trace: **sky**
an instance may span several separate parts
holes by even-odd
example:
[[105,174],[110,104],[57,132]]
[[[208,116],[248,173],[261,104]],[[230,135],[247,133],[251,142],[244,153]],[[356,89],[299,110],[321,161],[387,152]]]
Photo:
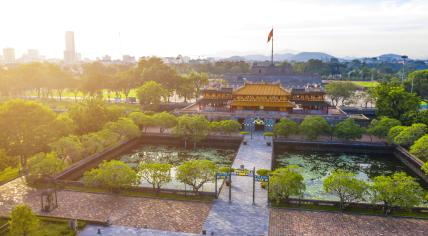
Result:
[[107,54],[116,59],[126,54],[138,57],[143,56],[177,56],[178,54],[196,57],[244,55],[251,54],[270,55],[270,45],[266,41],[270,29],[274,27],[274,47],[276,53],[311,51],[325,52],[338,57],[370,57],[388,53],[404,54],[414,58],[428,58],[428,0],[67,0],[1,0],[0,27],[0,48],[11,47],[15,49],[18,56],[30,49],[38,49],[41,54],[51,58],[62,58],[65,45],[65,30],[75,31],[76,50],[84,57],[93,59]]

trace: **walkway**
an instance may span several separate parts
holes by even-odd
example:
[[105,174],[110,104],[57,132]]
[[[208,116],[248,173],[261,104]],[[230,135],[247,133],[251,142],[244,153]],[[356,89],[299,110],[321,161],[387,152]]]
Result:
[[[103,236],[195,236],[200,234],[195,234],[176,232],[165,231],[149,229],[130,227],[121,226],[113,225],[108,227],[93,225],[88,225],[77,235],[82,236],[98,236],[96,235]],[[98,229],[100,229],[100,234],[98,234]]]
[[[214,203],[204,225],[204,229],[207,231],[207,235],[255,235],[253,236],[267,235],[269,222],[269,211],[267,205],[267,192],[260,187],[260,183],[256,183],[256,204],[252,205],[252,185],[253,181],[252,177],[248,177],[232,176],[232,202],[229,204],[229,189],[225,185],[219,197]],[[245,169],[252,169],[254,166],[257,169],[271,169],[271,161],[272,147],[266,145],[266,141],[271,141],[270,137],[265,140],[261,134],[254,136],[252,140],[248,137],[248,145],[241,145],[236,158],[233,164],[233,168],[238,168],[243,164]]]

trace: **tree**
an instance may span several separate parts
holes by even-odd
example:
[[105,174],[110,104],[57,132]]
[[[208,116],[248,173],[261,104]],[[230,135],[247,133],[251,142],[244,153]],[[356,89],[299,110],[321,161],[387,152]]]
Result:
[[29,236],[33,235],[38,231],[39,227],[39,221],[29,206],[22,204],[14,207],[11,213],[11,217],[9,221],[9,235],[14,236]]
[[82,88],[82,90],[88,93],[92,96],[98,95],[99,98],[102,98],[102,89],[110,88],[110,87],[113,82],[113,68],[104,64],[100,62],[94,62],[92,63],[88,63],[83,65]]
[[399,135],[399,134],[408,127],[404,126],[398,125],[400,126],[395,126],[389,129],[387,137],[389,142],[394,142],[395,137]]
[[185,147],[187,148],[187,140],[192,141],[195,148],[197,143],[205,139],[209,132],[209,121],[204,117],[199,115],[191,116],[183,115],[177,118],[177,125],[174,129],[175,134],[183,139],[185,143]]
[[214,121],[209,123],[209,130],[213,132],[216,132],[224,134],[230,135],[235,132],[238,132],[242,127],[242,125],[238,122],[234,120],[224,120],[220,121]]
[[136,183],[137,175],[135,171],[126,164],[120,161],[114,160],[109,161],[104,161],[100,164],[98,168],[90,170],[84,173],[83,180],[84,184],[88,186],[104,188],[112,192],[117,191],[124,188]]
[[158,113],[153,116],[153,119],[156,125],[157,124],[160,128],[160,133],[162,133],[167,129],[169,129],[175,127],[177,123],[177,117],[167,112],[160,112],[162,113]]
[[356,174],[351,172],[344,171],[344,170],[339,169],[334,171],[325,179],[323,183],[324,191],[331,194],[338,196],[340,201],[340,208],[343,210],[352,202],[360,200],[364,200],[363,198],[364,194],[367,190],[368,186],[365,182],[356,178]]
[[104,150],[105,146],[104,144],[105,140],[99,135],[96,134],[98,133],[91,133],[84,135],[80,136],[80,140],[83,147],[83,156],[89,156],[93,154],[97,153]]
[[120,139],[129,139],[137,137],[141,134],[138,127],[132,120],[128,118],[123,117],[118,120],[114,122],[108,122],[104,127],[104,129],[110,130],[118,134]]
[[364,128],[362,128],[357,124],[355,122],[352,118],[349,118],[337,124],[333,132],[335,136],[341,139],[350,140],[358,139],[361,138],[364,133]]
[[145,82],[142,86],[137,89],[137,95],[139,99],[140,104],[145,107],[148,108],[152,109],[156,109],[160,103],[162,98],[168,97],[168,92],[164,87],[163,89],[162,85],[154,81],[147,81],[149,82]]
[[419,70],[413,72],[409,74],[407,81],[406,81],[409,86],[412,86],[411,84],[413,83],[413,91],[419,96],[424,98],[428,98],[428,70]]
[[146,132],[147,128],[155,125],[155,123],[156,123],[154,118],[152,115],[148,115],[141,112],[131,112],[128,117],[132,119],[136,125],[138,125],[142,131]]
[[208,75],[205,73],[199,73],[193,70],[187,75],[191,82],[195,91],[194,92],[196,98],[198,98],[200,96],[200,92],[203,87],[208,84]]
[[269,182],[270,187],[269,194],[270,198],[274,200],[279,204],[281,200],[287,200],[291,196],[302,196],[306,188],[303,177],[297,170],[298,166],[288,166],[284,168],[279,168],[272,172],[271,171],[270,184]]
[[51,127],[55,120],[55,114],[48,107],[38,103],[19,100],[11,100],[0,105],[0,130],[2,131],[0,134],[0,145],[5,148],[9,155],[20,157],[22,166],[25,168],[27,158],[36,153],[43,151],[47,148],[47,144],[58,138],[55,133],[55,130],[52,130]]
[[406,127],[399,132],[393,139],[393,142],[396,144],[401,145],[406,147],[410,147],[413,143],[427,133],[428,130],[427,125],[423,124],[413,124],[412,126]]
[[84,148],[78,136],[71,135],[69,136],[63,137],[54,142],[48,145],[51,147],[51,148],[53,152],[57,153],[58,157],[67,162],[72,163],[79,161],[82,157],[83,152]]
[[428,134],[426,134],[420,138],[412,145],[410,149],[410,153],[416,156],[422,160],[427,161],[428,161]]
[[194,192],[198,193],[199,189],[206,183],[213,180],[216,173],[217,167],[215,163],[211,161],[207,160],[191,160],[185,162],[179,166],[178,166],[176,175],[176,179],[188,185],[192,186]]
[[327,134],[329,132],[330,128],[330,127],[327,121],[323,117],[319,116],[307,116],[300,125],[299,129],[303,132],[302,133],[306,135],[308,139],[313,140],[317,139],[317,137],[323,134]]
[[10,156],[7,153],[4,149],[0,149],[0,172],[5,169],[9,167],[16,167],[18,163],[18,159],[16,157]]
[[414,94],[406,92],[402,86],[391,84],[382,83],[374,89],[374,95],[376,100],[377,114],[379,116],[385,116],[400,120],[401,122],[405,118],[405,114],[409,112],[413,112],[418,110],[419,108],[420,99]]
[[333,106],[338,106],[340,101],[343,106],[345,102],[352,97],[357,89],[357,87],[354,83],[350,82],[331,82],[325,86],[326,90],[326,92],[330,97]]
[[153,186],[153,189],[157,188],[158,192],[159,191],[162,185],[171,181],[171,175],[170,171],[172,167],[170,164],[164,163],[143,163],[139,165],[139,174],[141,177],[143,179]]
[[421,186],[417,183],[413,177],[407,175],[403,172],[394,173],[392,176],[379,176],[375,177],[372,185],[373,197],[372,201],[376,203],[377,202],[384,202],[384,210],[385,214],[391,213],[394,207],[398,207],[406,209],[418,205],[423,201],[424,191]]
[[428,161],[426,162],[425,163],[422,167],[421,169],[427,174],[428,174]]
[[32,180],[38,180],[49,179],[53,178],[56,174],[60,173],[67,166],[62,160],[57,157],[56,153],[51,152],[46,154],[42,153],[37,154],[28,160],[28,167],[29,175],[28,177]]
[[279,122],[276,125],[275,123],[274,129],[273,131],[276,136],[280,136],[287,137],[291,134],[295,134],[298,133],[298,127],[297,123],[292,120],[284,118],[281,118]]
[[114,106],[108,107],[104,101],[97,99],[88,99],[84,101],[71,107],[69,111],[69,115],[74,122],[76,126],[76,132],[79,134],[84,134],[100,130],[107,122],[116,120],[123,115],[123,110]]
[[392,127],[399,126],[402,124],[399,120],[387,117],[381,117],[380,120],[374,119],[371,122],[367,131],[370,134],[380,138],[384,138],[387,137],[389,131]]
[[185,102],[189,101],[187,100],[196,97],[195,92],[195,90],[193,82],[189,76],[185,75],[184,76],[180,76],[179,81],[179,83],[176,89],[176,91],[179,96],[184,98],[184,102]]
[[69,135],[74,133],[76,129],[76,127],[73,121],[69,116],[67,113],[63,113],[59,115],[58,115],[52,125],[52,129],[57,133],[56,135],[57,137],[61,137]]

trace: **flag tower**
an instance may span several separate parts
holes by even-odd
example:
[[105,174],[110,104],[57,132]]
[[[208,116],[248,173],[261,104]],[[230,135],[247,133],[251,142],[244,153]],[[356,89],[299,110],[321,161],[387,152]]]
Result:
[[267,42],[269,43],[271,40],[271,65],[274,66],[273,57],[273,26],[268,36],[268,38]]

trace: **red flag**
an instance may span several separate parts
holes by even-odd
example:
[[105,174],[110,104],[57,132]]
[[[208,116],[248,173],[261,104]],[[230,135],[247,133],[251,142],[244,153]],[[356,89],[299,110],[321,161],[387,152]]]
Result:
[[267,43],[271,42],[270,41],[273,37],[273,27],[268,36],[268,38]]

